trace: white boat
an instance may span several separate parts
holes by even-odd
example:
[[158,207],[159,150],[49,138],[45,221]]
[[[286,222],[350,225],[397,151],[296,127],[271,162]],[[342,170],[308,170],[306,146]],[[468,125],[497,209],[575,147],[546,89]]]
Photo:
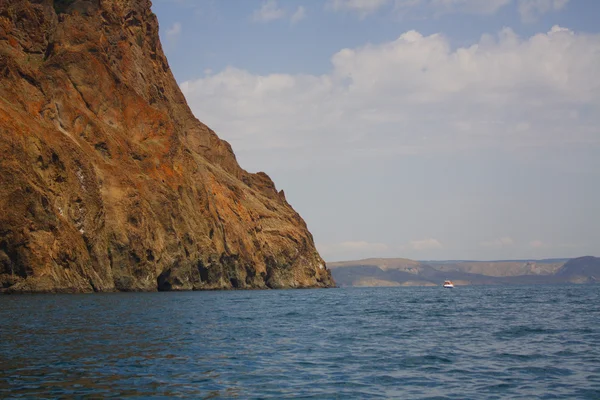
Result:
[[443,287],[446,288],[454,288],[454,284],[450,280],[446,280],[444,283]]

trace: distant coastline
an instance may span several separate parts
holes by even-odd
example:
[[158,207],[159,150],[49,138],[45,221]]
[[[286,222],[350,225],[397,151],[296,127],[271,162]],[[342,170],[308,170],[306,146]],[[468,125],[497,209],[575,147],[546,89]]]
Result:
[[395,286],[428,286],[441,285],[445,279],[451,279],[455,285],[542,284],[572,283],[577,284],[591,284],[600,282],[600,257],[586,256],[571,259],[567,258],[519,260],[499,260],[487,261],[461,260],[421,261],[399,258],[372,258],[352,261],[332,262],[327,264],[339,287],[356,286],[360,287]]

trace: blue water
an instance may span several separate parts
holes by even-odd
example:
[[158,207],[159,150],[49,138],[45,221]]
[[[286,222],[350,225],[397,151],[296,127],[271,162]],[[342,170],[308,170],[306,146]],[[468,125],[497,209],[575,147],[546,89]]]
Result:
[[511,399],[600,398],[600,286],[483,287],[435,288],[357,288],[322,290],[63,295],[0,296],[0,398],[146,397],[233,398],[390,398]]

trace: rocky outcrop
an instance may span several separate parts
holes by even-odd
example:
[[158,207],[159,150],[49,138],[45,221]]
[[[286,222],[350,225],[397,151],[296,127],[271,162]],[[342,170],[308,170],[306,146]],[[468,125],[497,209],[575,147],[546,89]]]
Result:
[[149,0],[0,0],[0,219],[0,288],[8,292],[39,292],[139,291],[250,288],[327,287],[335,284],[317,251],[306,225],[265,173],[251,174],[240,168],[230,146],[193,116],[170,71],[158,37],[158,24]]

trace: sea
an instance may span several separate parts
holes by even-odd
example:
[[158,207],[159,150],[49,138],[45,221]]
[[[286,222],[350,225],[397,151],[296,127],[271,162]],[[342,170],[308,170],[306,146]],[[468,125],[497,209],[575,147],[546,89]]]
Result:
[[339,289],[49,295],[0,295],[0,398],[66,398],[351,399],[600,399],[600,285],[548,285],[544,286],[472,286],[447,289],[436,287],[344,288]]

